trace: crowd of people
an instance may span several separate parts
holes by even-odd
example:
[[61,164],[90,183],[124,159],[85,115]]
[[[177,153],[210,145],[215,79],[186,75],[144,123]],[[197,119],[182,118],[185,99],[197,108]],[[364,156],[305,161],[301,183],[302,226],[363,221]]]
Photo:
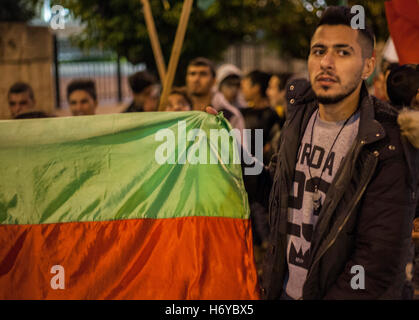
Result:
[[[303,80],[290,73],[268,73],[257,69],[245,74],[234,65],[226,64],[216,69],[214,63],[207,58],[199,57],[189,62],[186,72],[185,86],[172,88],[164,111],[206,111],[208,106],[222,112],[234,129],[263,129],[263,163],[274,173],[261,184],[260,178],[245,177],[245,183],[250,203],[256,261],[259,266],[265,251],[269,254],[264,268],[259,268],[260,274],[264,273],[263,289],[265,297],[287,299],[330,297],[335,298],[356,297],[347,291],[349,270],[339,274],[349,258],[362,263],[378,274],[369,274],[368,285],[373,286],[368,297],[378,295],[394,297],[383,289],[390,276],[379,280],[380,272],[396,273],[397,265],[385,267],[369,260],[368,255],[384,260],[385,254],[396,254],[401,259],[406,259],[396,244],[400,239],[394,234],[402,222],[393,217],[389,219],[391,209],[404,214],[403,196],[386,190],[393,185],[405,191],[402,181],[387,177],[396,174],[403,174],[405,169],[387,153],[401,147],[390,124],[404,108],[419,110],[419,65],[383,65],[376,84],[381,89],[368,101],[373,88],[366,88],[365,80],[371,76],[375,68],[375,61],[373,57],[374,37],[370,30],[358,31],[350,28],[350,13],[339,7],[326,11],[313,37],[308,63],[310,80]],[[151,73],[143,71],[129,76],[129,83],[133,96],[132,103],[122,112],[144,112],[157,111],[161,86]],[[72,115],[94,115],[98,104],[94,80],[75,80],[67,86],[67,98]],[[17,82],[9,90],[8,99],[11,115],[16,119],[49,117],[44,113],[36,110],[36,100],[31,85]],[[318,230],[331,231],[341,222],[346,234],[337,232],[335,241],[328,253],[315,259],[323,244],[320,234],[313,231],[315,224],[320,223]],[[370,161],[371,176],[363,167],[351,167],[350,158],[355,164],[361,151],[350,149],[358,133],[366,133],[360,145],[367,145],[370,151],[361,162],[364,167]],[[350,207],[352,197],[356,197],[357,193],[362,201],[354,204],[361,216],[340,221],[346,205]],[[338,170],[333,166],[334,157],[339,158],[346,171],[340,175],[339,186],[333,179]],[[295,191],[289,185],[290,172],[294,171]],[[324,201],[331,193],[342,202]],[[412,266],[414,254],[412,250],[406,264]],[[273,213],[282,217],[284,210],[288,217],[280,221]],[[253,138],[249,143],[249,151],[255,150]],[[362,241],[377,241],[370,248]],[[378,164],[369,158],[371,154],[378,158]],[[320,217],[335,214],[330,221]],[[294,152],[298,158],[286,157]],[[364,181],[366,190],[358,188]],[[355,249],[363,254],[351,255]],[[297,179],[304,176],[303,186]],[[386,140],[377,142],[382,136],[386,136]],[[286,261],[285,265],[278,263],[279,259]],[[285,198],[287,203],[277,204]],[[340,110],[340,115],[330,110]],[[296,106],[305,111],[301,113]]]

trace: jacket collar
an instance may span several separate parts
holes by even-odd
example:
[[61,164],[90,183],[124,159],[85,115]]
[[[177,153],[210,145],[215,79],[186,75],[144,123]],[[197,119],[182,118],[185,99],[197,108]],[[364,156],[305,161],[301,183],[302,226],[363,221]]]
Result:
[[368,93],[365,83],[362,84],[360,99],[360,120],[358,136],[364,144],[369,144],[378,141],[382,139],[386,136],[386,132],[382,126],[375,118],[375,112],[373,99]]

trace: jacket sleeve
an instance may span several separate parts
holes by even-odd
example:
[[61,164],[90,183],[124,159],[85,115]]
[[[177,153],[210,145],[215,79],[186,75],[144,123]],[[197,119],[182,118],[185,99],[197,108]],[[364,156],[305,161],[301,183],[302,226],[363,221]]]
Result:
[[[354,237],[354,249],[351,257],[345,266],[343,271],[325,295],[324,299],[400,299],[405,275],[405,269],[408,250],[411,243],[412,224],[416,203],[413,189],[407,184],[409,171],[402,155],[378,163],[375,173],[367,188],[361,201],[353,234],[345,232],[339,236]],[[365,272],[365,289],[352,289],[351,280],[360,273],[354,269],[351,274],[352,266],[362,266]]]

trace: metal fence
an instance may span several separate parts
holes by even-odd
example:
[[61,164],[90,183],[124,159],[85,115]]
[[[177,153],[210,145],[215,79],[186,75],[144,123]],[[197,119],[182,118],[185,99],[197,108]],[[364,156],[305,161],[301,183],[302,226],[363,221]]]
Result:
[[67,108],[68,104],[66,94],[67,87],[70,82],[75,79],[91,79],[95,81],[98,100],[100,105],[115,105],[119,103],[129,101],[131,94],[128,83],[128,76],[135,72],[145,70],[145,64],[133,65],[126,61],[122,61],[111,53],[107,52],[96,51],[92,52],[88,55],[81,53],[78,49],[73,47],[66,41],[55,40],[56,47],[55,52],[56,102],[56,107],[61,108]]
[[[145,64],[140,64],[135,66],[126,61],[120,61],[112,52],[104,52],[97,50],[92,51],[89,55],[84,54],[77,48],[71,46],[68,40],[63,40],[59,41],[55,40],[55,53],[56,103],[57,107],[66,108],[68,107],[66,92],[67,85],[74,79],[85,78],[89,78],[95,81],[96,85],[98,100],[99,104],[103,106],[110,105],[116,105],[122,102],[127,102],[131,98],[131,94],[127,80],[128,76],[137,71],[145,70]],[[287,61],[280,59],[277,52],[259,44],[238,44],[232,46],[226,50],[223,61],[218,64],[231,63],[236,65],[246,73],[252,70],[257,69],[270,72],[300,72],[305,70],[305,64],[295,60]]]

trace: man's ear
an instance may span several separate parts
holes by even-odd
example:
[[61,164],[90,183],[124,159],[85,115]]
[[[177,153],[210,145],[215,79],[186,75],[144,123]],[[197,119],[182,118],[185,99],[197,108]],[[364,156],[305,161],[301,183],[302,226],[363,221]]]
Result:
[[376,64],[376,60],[375,57],[369,57],[371,58],[366,58],[364,61],[364,66],[362,74],[362,79],[365,80],[369,78],[373,73],[375,69]]

